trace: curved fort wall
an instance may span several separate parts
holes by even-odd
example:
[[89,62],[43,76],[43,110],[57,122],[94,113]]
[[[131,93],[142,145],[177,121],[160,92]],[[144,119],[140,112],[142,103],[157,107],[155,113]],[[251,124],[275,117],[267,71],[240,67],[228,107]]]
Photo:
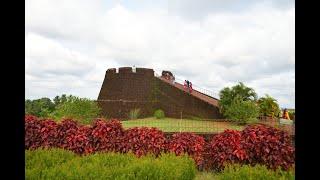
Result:
[[152,116],[155,110],[160,108],[165,111],[167,117],[184,118],[194,116],[205,118],[221,118],[218,107],[214,106],[191,95],[165,82],[154,76],[154,70],[145,68],[136,68],[136,72],[133,72],[131,67],[122,67],[117,70],[114,68],[107,70],[98,98],[98,103],[102,110],[102,115],[112,118],[127,118],[130,110],[139,108],[141,113],[140,117],[145,117]]

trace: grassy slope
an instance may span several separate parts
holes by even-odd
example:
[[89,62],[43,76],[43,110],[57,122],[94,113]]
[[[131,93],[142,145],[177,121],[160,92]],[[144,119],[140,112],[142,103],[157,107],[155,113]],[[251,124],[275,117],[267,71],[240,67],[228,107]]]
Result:
[[243,126],[239,126],[232,123],[226,122],[218,122],[202,120],[181,119],[167,118],[161,119],[157,119],[153,117],[141,119],[134,120],[122,121],[123,126],[126,128],[135,127],[139,127],[143,126],[148,127],[156,127],[166,132],[217,132],[221,132],[225,130],[225,129],[229,129],[242,130]]

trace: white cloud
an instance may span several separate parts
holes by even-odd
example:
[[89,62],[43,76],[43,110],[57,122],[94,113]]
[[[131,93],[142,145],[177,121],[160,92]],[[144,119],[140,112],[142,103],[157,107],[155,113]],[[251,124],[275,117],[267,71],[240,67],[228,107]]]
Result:
[[66,48],[63,45],[56,41],[33,33],[29,33],[26,38],[26,70],[27,74],[32,75],[43,75],[41,76],[49,75],[76,75],[80,76],[84,73],[90,72],[93,68],[92,64],[90,62],[89,58],[79,52]]
[[[105,72],[109,67],[134,66],[153,68],[159,73],[163,70],[170,70],[179,77],[189,79],[196,85],[213,90],[217,93],[222,87],[233,85],[237,82],[242,81],[246,84],[254,85],[261,96],[266,93],[278,98],[280,105],[294,107],[294,69],[295,65],[294,12],[294,6],[285,6],[288,8],[277,8],[273,3],[254,3],[244,11],[224,11],[222,5],[219,11],[208,10],[203,18],[190,20],[181,13],[168,12],[166,8],[159,8],[131,10],[129,6],[117,4],[111,8],[104,8],[101,1],[69,1],[65,4],[58,1],[33,1],[27,1],[26,14],[26,85],[27,97],[37,97],[53,95],[58,95],[65,91],[71,94],[96,98],[100,89]],[[284,86],[280,84],[274,84],[280,75],[287,84]],[[274,91],[274,86],[283,88],[278,91]],[[36,85],[36,81],[43,82]]]

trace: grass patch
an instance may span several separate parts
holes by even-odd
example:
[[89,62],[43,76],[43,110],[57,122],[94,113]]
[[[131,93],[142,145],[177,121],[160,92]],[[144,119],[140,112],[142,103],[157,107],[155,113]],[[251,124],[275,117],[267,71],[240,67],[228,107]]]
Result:
[[258,165],[258,164],[254,166],[246,165],[230,164],[220,173],[216,174],[216,179],[221,180],[239,179],[256,180],[258,179],[263,180],[294,180],[295,178],[294,172],[293,170],[285,171],[278,169],[276,171],[267,169],[267,167],[262,165]]
[[156,127],[165,132],[194,132],[215,133],[222,132],[226,129],[243,130],[244,126],[237,125],[233,123],[229,122],[219,122],[215,121],[203,120],[181,119],[169,118],[157,119],[153,117],[149,117],[151,118],[146,118],[134,120],[122,121],[122,124],[124,128],[139,127]]
[[138,108],[139,109],[134,109],[130,110],[128,117],[130,120],[138,119],[138,118],[140,115],[140,109]]
[[205,171],[197,171],[196,173],[195,180],[214,180],[216,179],[216,175],[214,173]]
[[205,171],[197,171],[196,173],[195,180],[236,180],[234,179],[252,180],[294,180],[295,178],[294,170],[292,169],[288,171],[284,171],[279,169],[275,171],[267,169],[265,166],[261,165],[257,165],[253,166],[247,165],[229,164],[223,171],[219,173],[215,172]]

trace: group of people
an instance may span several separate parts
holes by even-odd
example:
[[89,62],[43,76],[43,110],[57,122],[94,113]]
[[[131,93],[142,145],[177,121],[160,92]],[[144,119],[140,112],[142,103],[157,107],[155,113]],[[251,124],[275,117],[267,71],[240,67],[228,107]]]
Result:
[[190,81],[186,80],[184,82],[184,88],[186,89],[191,93],[193,89],[192,88],[192,83]]

